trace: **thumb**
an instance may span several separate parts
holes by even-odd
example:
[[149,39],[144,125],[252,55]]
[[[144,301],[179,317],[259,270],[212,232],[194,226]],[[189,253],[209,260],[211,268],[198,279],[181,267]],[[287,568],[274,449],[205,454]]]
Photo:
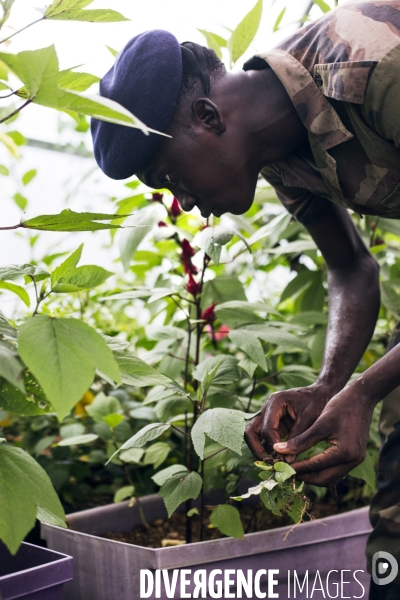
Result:
[[285,442],[274,443],[273,449],[280,454],[289,455],[297,455],[309,449],[326,437],[326,435],[321,433],[316,427],[312,426],[303,433]]

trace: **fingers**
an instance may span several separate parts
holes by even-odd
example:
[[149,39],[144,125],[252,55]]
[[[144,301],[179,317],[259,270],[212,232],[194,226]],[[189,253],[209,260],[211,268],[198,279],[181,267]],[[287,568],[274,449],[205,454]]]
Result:
[[282,437],[282,419],[287,414],[286,405],[279,401],[274,401],[273,397],[271,396],[267,405],[262,425],[261,434],[261,438],[263,441],[264,446],[269,454],[272,453],[274,444],[279,443]]
[[262,461],[267,457],[267,453],[264,447],[261,442],[260,436],[260,432],[262,423],[262,414],[253,419],[247,427],[245,431],[245,440],[250,449],[257,459]]
[[321,471],[309,474],[305,474],[296,476],[299,481],[303,481],[308,484],[317,486],[328,487],[338,483],[356,466],[356,463],[352,462],[325,469]]
[[287,455],[297,455],[309,449],[321,441],[327,438],[327,434],[322,432],[320,428],[316,426],[312,426],[306,431],[297,436],[284,442],[274,443],[273,449],[280,454]]

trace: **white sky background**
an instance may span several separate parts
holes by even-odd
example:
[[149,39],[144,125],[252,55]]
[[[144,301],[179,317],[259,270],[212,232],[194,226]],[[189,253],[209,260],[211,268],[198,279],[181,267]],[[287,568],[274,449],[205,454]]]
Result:
[[[127,22],[105,24],[68,22],[46,22],[38,23],[15,37],[7,47],[8,52],[16,53],[23,50],[41,48],[55,43],[61,69],[82,65],[79,69],[101,76],[112,66],[113,58],[105,46],[109,45],[119,51],[133,35],[151,29],[165,29],[171,31],[180,42],[191,40],[205,45],[204,37],[196,29],[206,29],[228,38],[227,28],[234,29],[247,12],[255,5],[255,0],[143,0],[96,0],[89,8],[113,8],[132,20]],[[12,168],[16,182],[27,169],[38,168],[38,175],[26,188],[16,185],[10,178],[0,177],[1,207],[0,226],[18,223],[22,215],[11,196],[18,190],[28,197],[29,203],[24,216],[32,217],[40,214],[57,213],[67,206],[78,211],[110,211],[110,204],[107,198],[111,196],[126,197],[130,192],[119,182],[111,181],[103,175],[92,160],[26,147],[21,148],[22,158],[16,162],[8,156],[4,146],[0,144],[0,163]],[[28,262],[32,257],[38,259],[47,251],[74,250],[83,240],[85,244],[82,264],[97,263],[115,272],[116,266],[113,262],[118,256],[117,244],[109,248],[109,232],[63,234],[55,233],[42,233],[40,243],[32,255],[29,248],[27,231],[22,231],[20,236],[11,231],[1,231],[0,236],[0,265]],[[260,29],[251,47],[238,62],[239,69],[246,58],[257,52],[269,49],[297,29],[296,20],[301,18],[309,0],[264,0],[264,10]],[[37,106],[29,105],[12,127],[19,130],[27,137],[59,143],[78,142],[72,127],[59,130],[60,114],[56,111]],[[41,16],[34,7],[45,7],[51,0],[16,0],[8,24],[18,29]],[[287,9],[278,32],[272,33],[273,25],[284,5]],[[8,293],[1,296],[2,309],[9,314],[4,302],[15,304],[15,297]],[[13,31],[6,25],[1,33],[3,38]],[[312,15],[318,17],[323,13],[315,6]],[[91,146],[91,136],[87,134],[87,147]],[[64,122],[69,119],[64,115],[60,118]]]

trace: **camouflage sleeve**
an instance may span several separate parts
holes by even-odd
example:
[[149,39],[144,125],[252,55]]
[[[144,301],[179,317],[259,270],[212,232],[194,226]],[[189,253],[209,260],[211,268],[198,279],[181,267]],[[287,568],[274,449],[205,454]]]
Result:
[[332,207],[333,203],[326,199],[317,196],[308,190],[297,187],[289,187],[284,185],[281,178],[276,170],[272,166],[268,166],[261,171],[261,175],[273,186],[279,199],[286,209],[302,224],[306,227],[316,224],[325,216]]
[[388,53],[377,65],[371,77],[367,88],[364,106],[363,107],[364,116],[367,120],[370,126],[383,138],[394,142],[396,147],[400,149],[400,44]]

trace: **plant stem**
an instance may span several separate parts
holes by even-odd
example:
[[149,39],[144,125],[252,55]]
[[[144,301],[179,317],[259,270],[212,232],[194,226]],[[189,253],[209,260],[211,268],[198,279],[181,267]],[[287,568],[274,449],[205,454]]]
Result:
[[15,32],[9,36],[1,40],[0,39],[0,44],[1,44],[9,40],[18,34],[35,24],[45,19],[43,18],[45,17],[40,17],[40,18],[30,23],[19,30]]
[[251,403],[253,398],[257,382],[255,375],[253,379],[253,384],[251,392],[249,397],[248,406],[247,404],[246,412],[249,412],[251,407]]
[[216,451],[204,458],[204,462],[205,461],[218,454],[228,449],[225,447]]
[[[2,119],[0,120],[0,124],[6,121],[12,117],[13,116],[17,114],[25,107],[30,103],[32,102],[32,97],[25,102],[25,103],[8,115]],[[22,226],[21,224],[18,226]]]
[[200,499],[200,541],[203,541],[204,531],[204,460],[200,460],[200,472],[203,483],[201,490]]
[[184,431],[175,426],[171,424],[171,428],[175,430],[181,434],[185,436],[190,438],[190,435]]
[[21,223],[18,224],[13,226],[1,227],[0,226],[0,230],[14,230],[18,228],[22,227]]

